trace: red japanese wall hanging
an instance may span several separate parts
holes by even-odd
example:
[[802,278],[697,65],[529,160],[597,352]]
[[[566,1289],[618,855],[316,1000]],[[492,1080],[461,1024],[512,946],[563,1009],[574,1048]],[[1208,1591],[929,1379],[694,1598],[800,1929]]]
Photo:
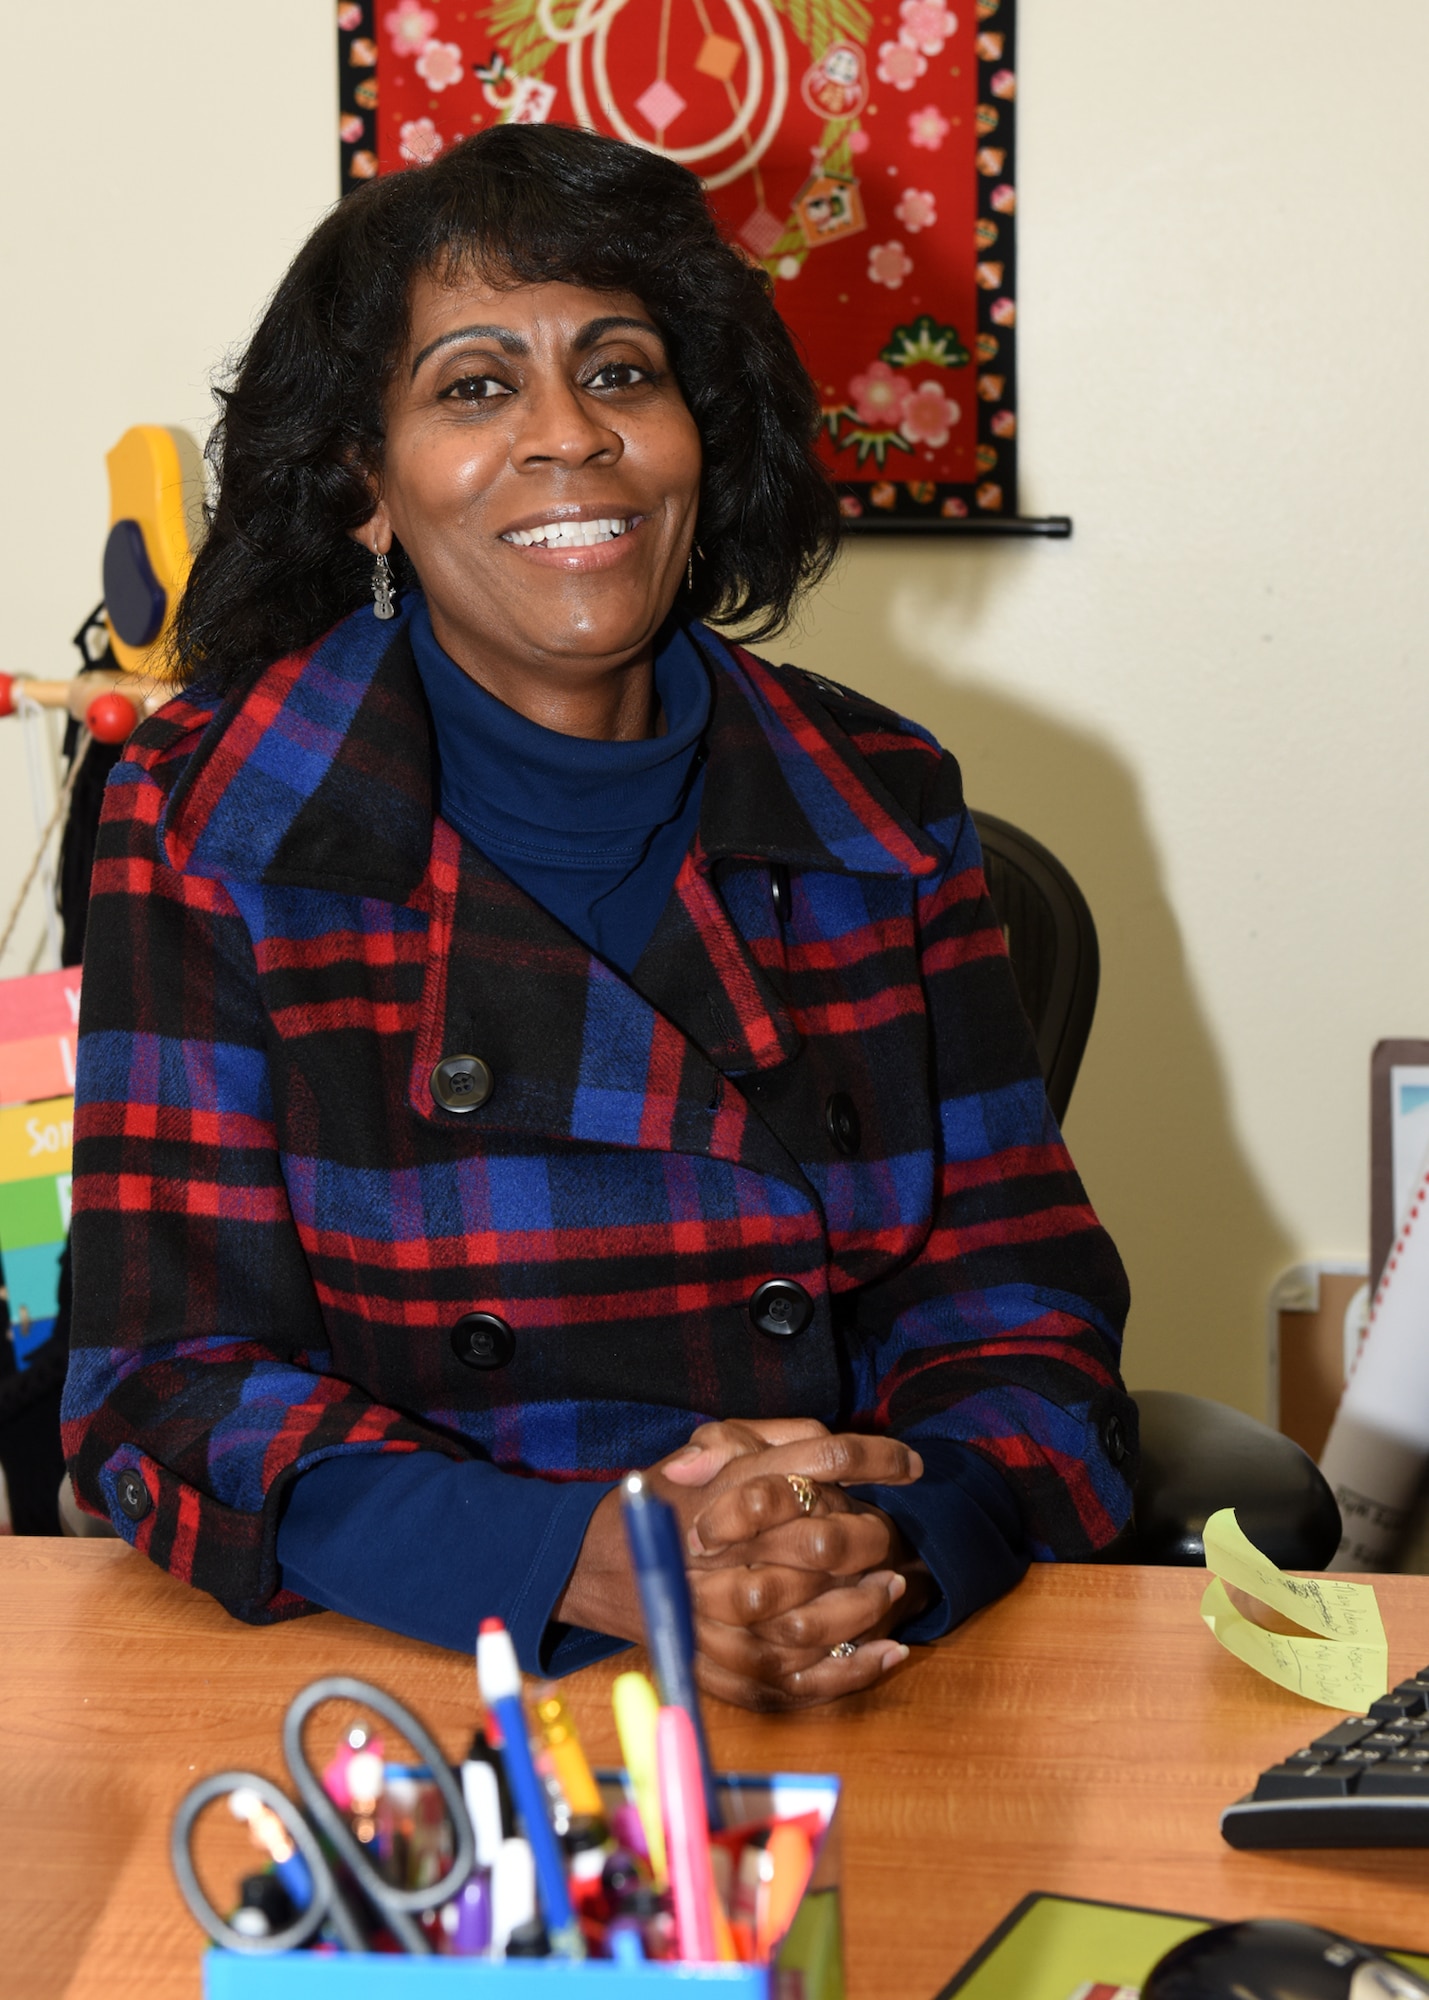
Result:
[[769,271],[778,307],[800,341],[823,401],[822,449],[851,527],[1059,533],[1070,524],[1019,521],[1017,506],[1013,0],[586,0],[354,0],[339,6],[342,186],[429,160],[483,125],[506,120],[580,124],[665,153],[700,173],[728,237]]

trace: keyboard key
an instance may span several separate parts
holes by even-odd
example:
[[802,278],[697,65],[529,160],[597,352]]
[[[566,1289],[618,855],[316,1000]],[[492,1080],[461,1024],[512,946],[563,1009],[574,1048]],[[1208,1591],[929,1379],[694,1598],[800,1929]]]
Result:
[[1258,1778],[1253,1796],[1256,1801],[1303,1798],[1347,1796],[1356,1787],[1361,1775],[1360,1767],[1352,1766],[1347,1770],[1336,1768],[1336,1764],[1310,1765],[1287,1762],[1270,1768]]
[[1395,1690],[1369,1706],[1369,1715],[1377,1720],[1388,1721],[1412,1717],[1422,1714],[1429,1703],[1425,1689],[1411,1688],[1406,1691]]
[[1394,1759],[1387,1758],[1373,1768],[1363,1772],[1357,1790],[1360,1796],[1385,1796],[1429,1797],[1429,1762],[1401,1763]]
[[1397,1726],[1389,1730],[1379,1731],[1363,1739],[1357,1748],[1365,1750],[1377,1750],[1381,1752],[1395,1752],[1404,1749],[1409,1739],[1401,1735]]
[[1329,1752],[1336,1751],[1356,1745],[1377,1730],[1375,1722],[1367,1718],[1350,1718],[1315,1739],[1311,1747]]

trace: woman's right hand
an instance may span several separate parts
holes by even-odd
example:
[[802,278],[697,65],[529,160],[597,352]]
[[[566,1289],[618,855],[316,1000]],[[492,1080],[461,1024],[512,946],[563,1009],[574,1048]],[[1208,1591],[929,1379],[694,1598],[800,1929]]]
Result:
[[[750,1708],[792,1708],[824,1702],[873,1684],[908,1652],[885,1634],[912,1606],[902,1601],[910,1584],[926,1595],[926,1574],[887,1516],[842,1491],[845,1484],[906,1484],[922,1474],[918,1455],[895,1438],[832,1433],[811,1419],[753,1422],[734,1420],[702,1426],[685,1446],[647,1471],[649,1486],[674,1509],[685,1537],[696,1624],[698,1678],[709,1693]],[[644,1631],[615,1491],[597,1506],[557,1617],[636,1640]],[[816,1512],[805,1513],[789,1475],[813,1481],[819,1489]],[[833,1646],[854,1643],[848,1657],[831,1658]]]

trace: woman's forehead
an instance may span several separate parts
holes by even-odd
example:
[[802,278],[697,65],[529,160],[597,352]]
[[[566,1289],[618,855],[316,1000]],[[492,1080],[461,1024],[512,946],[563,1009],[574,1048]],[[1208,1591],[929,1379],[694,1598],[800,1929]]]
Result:
[[409,301],[407,349],[414,354],[439,334],[467,323],[527,332],[568,329],[573,333],[593,321],[614,317],[635,319],[655,325],[644,302],[635,292],[600,289],[566,281],[529,282],[472,262],[438,271],[419,272],[414,278]]

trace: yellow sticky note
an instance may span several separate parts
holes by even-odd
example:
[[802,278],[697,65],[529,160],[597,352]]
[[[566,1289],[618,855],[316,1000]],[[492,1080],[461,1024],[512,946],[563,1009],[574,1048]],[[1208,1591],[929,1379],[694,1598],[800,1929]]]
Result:
[[[1201,1601],[1201,1615],[1218,1641],[1253,1669],[1294,1692],[1329,1707],[1363,1712],[1388,1689],[1387,1641],[1373,1588],[1330,1577],[1288,1577],[1248,1540],[1229,1508],[1212,1515],[1203,1534],[1207,1567],[1215,1574]],[[1305,1629],[1303,1636],[1269,1632],[1242,1615],[1227,1595],[1228,1583]]]

